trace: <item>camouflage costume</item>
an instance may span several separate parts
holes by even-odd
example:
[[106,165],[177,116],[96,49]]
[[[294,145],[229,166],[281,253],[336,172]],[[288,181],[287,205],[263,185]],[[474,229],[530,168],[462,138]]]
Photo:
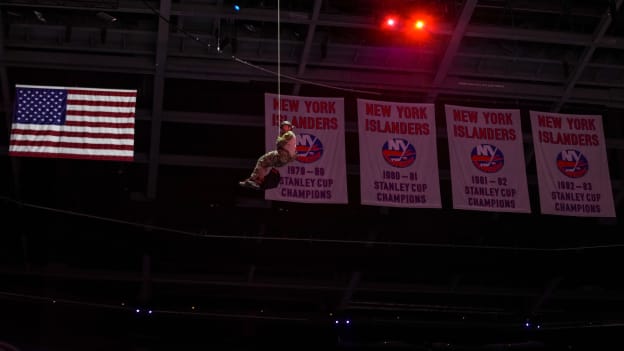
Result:
[[286,120],[280,124],[280,130],[281,134],[276,138],[276,150],[270,151],[261,156],[257,161],[256,165],[249,178],[244,181],[243,180],[240,185],[247,185],[258,189],[264,180],[264,178],[273,167],[281,167],[297,159],[296,148],[296,136],[292,129],[292,124]]

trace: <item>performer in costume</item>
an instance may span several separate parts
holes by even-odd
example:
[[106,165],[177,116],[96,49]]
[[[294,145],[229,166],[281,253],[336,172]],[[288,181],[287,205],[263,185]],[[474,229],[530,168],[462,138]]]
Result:
[[291,122],[287,121],[283,121],[280,125],[280,134],[276,140],[276,150],[269,151],[260,157],[257,161],[256,165],[249,178],[239,182],[239,186],[247,187],[258,190],[262,189],[262,185],[266,176],[273,167],[281,167],[295,160],[297,155],[296,150],[296,135],[293,130],[294,128]]

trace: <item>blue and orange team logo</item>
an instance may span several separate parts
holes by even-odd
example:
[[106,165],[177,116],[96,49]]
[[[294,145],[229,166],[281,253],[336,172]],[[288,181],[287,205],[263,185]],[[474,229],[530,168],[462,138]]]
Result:
[[312,163],[318,161],[322,156],[324,151],[322,142],[317,136],[310,134],[306,133],[302,133],[297,136],[297,161],[304,163]]
[[393,167],[404,168],[413,164],[416,158],[416,152],[414,146],[407,140],[399,138],[388,139],[383,145],[382,152],[384,160]]
[[493,145],[489,144],[481,144],[476,146],[472,149],[470,157],[473,164],[476,168],[483,172],[488,173],[494,173],[499,171],[504,165],[504,156],[502,151],[497,147]]
[[578,150],[569,149],[559,153],[557,156],[556,163],[558,169],[565,175],[570,178],[579,178],[585,175],[588,171],[588,162],[585,156]]

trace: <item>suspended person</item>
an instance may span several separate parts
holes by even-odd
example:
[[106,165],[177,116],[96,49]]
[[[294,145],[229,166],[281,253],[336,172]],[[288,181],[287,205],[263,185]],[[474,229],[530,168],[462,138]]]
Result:
[[256,165],[249,178],[239,182],[240,186],[251,188],[257,190],[274,187],[264,183],[267,176],[272,168],[276,168],[281,167],[295,160],[297,156],[296,149],[296,135],[293,130],[294,128],[291,122],[283,120],[280,124],[280,133],[276,140],[276,150],[270,151],[261,156],[257,161]]

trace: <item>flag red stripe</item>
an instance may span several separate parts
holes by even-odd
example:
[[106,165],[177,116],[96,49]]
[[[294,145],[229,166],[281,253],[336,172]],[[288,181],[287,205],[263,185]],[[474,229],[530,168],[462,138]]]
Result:
[[76,154],[56,153],[50,154],[52,153],[28,152],[14,152],[10,151],[8,156],[29,157],[56,158],[84,159],[97,160],[125,161],[133,161],[135,157],[131,156],[125,156],[103,155],[86,155]]
[[70,121],[66,121],[65,125],[68,126],[92,127],[97,127],[120,128],[134,128],[134,123],[118,123],[96,122],[88,122]]
[[84,111],[68,110],[66,113],[67,116],[82,116],[105,117],[111,117],[128,118],[135,117],[135,112],[120,112],[98,111]]
[[10,145],[21,146],[46,147],[63,147],[68,148],[91,149],[101,149],[120,150],[133,151],[133,145],[124,145],[102,144],[75,143],[69,142],[36,141],[22,140],[11,140]]
[[113,101],[95,101],[87,100],[71,99],[67,99],[67,105],[78,105],[97,106],[101,106],[124,107],[135,107],[137,103],[133,102]]
[[91,138],[98,138],[121,139],[134,139],[134,134],[125,134],[103,133],[78,132],[68,131],[34,130],[25,130],[15,129],[11,131],[13,135],[42,135],[57,136]]
[[102,96],[108,96],[131,97],[136,97],[137,94],[136,91],[131,91],[127,92],[121,91],[100,91],[96,90],[78,89],[67,89],[68,94],[93,95]]

